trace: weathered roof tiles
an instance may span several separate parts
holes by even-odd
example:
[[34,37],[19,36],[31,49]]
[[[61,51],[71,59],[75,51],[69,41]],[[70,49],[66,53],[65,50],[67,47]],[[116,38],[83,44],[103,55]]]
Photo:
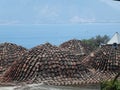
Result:
[[90,47],[86,44],[82,42],[80,41],[82,40],[73,39],[68,41],[67,41],[61,44],[59,47],[63,48],[72,52],[79,55],[87,55],[92,51]]
[[116,73],[119,71],[120,71],[120,46],[119,44],[117,49],[115,48],[111,45],[103,45],[103,46],[94,52],[93,52],[88,56],[84,59],[82,63],[92,69],[96,69],[94,70],[98,71],[96,70],[101,71],[103,72],[108,71]]
[[[42,81],[48,84],[56,84],[54,83],[58,82],[58,85],[66,82],[66,84],[71,84],[69,83],[73,81],[67,80],[70,82],[63,80],[64,78],[68,79],[72,78],[80,79],[85,81],[86,80],[90,77],[91,77],[92,73],[83,65],[82,65],[80,60],[75,55],[70,52],[57,47],[53,46],[49,44],[45,44],[33,48],[22,58],[12,66],[11,67],[9,70],[8,69],[4,75],[3,80],[8,82],[12,81],[16,81],[20,82],[25,81],[37,82],[38,83]],[[62,79],[57,79],[60,78]],[[76,79],[72,79],[74,80]]]
[[21,46],[15,45],[17,44],[7,43],[1,43],[0,46],[0,74],[4,74],[2,73],[10,66],[11,66],[12,63],[23,55],[27,50],[27,49]]

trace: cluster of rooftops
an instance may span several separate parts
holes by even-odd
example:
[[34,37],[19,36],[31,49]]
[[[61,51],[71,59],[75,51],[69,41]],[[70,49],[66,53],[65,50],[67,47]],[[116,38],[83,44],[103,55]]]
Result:
[[94,84],[99,83],[105,80],[110,80],[112,79],[119,73],[120,69],[120,36],[118,32],[116,32],[106,45],[103,45],[96,50],[95,51],[91,51],[89,47],[81,42],[80,40],[71,40],[64,43],[59,46],[59,47],[51,45],[50,43],[39,45],[28,50],[24,47],[9,43],[4,43],[0,45],[0,84],[3,85],[11,84],[26,83],[42,83],[50,85],[75,85],[90,84]]

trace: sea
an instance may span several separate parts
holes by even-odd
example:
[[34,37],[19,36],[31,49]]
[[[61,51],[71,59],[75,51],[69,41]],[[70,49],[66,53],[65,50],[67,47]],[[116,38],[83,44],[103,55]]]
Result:
[[31,24],[25,25],[27,24],[21,25],[0,25],[0,43],[2,43],[7,42],[12,43],[23,46],[24,47],[29,49],[38,45],[43,44],[47,42],[48,42],[54,45],[58,46],[64,42],[65,42],[72,39],[78,39],[80,40],[85,39],[89,39],[98,35],[104,36],[105,35],[109,36],[111,38],[114,34],[115,32],[119,32],[120,34],[120,24],[118,23],[94,23],[96,24],[92,23],[87,24],[50,24],[30,25]]

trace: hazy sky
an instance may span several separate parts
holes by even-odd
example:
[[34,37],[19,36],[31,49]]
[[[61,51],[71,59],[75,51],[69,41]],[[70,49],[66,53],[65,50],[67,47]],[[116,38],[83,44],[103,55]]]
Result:
[[120,22],[120,2],[115,1],[111,0],[0,0],[0,22],[1,26],[3,24],[7,25],[10,24],[71,24],[75,23],[92,22]]
[[79,39],[88,38],[95,36],[99,34],[102,35],[106,34],[110,36],[111,36],[116,32],[120,32],[120,2],[115,1],[111,0],[0,0],[0,43],[5,42],[11,42],[22,45],[29,48],[46,42],[50,42],[50,43],[58,45],[64,41],[75,38]]

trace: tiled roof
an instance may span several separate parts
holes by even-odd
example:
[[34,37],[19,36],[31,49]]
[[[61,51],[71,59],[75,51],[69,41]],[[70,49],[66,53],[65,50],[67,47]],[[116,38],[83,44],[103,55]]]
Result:
[[20,56],[28,50],[26,49],[21,46],[15,45],[17,44],[7,43],[1,43],[0,46],[0,74],[1,74],[10,66],[11,66],[12,63],[20,57],[22,57]]

